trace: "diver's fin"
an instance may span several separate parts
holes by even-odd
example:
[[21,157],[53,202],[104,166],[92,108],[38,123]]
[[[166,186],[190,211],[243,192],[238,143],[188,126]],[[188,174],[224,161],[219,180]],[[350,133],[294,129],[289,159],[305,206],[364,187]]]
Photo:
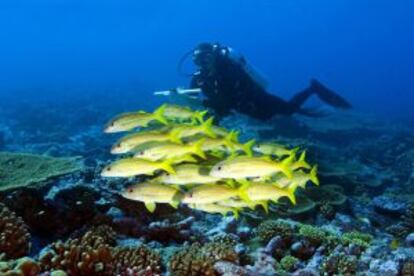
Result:
[[348,109],[352,107],[350,103],[341,96],[323,85],[317,80],[313,79],[310,86],[312,90],[313,91],[317,94],[319,98],[328,104],[334,107],[346,109]]

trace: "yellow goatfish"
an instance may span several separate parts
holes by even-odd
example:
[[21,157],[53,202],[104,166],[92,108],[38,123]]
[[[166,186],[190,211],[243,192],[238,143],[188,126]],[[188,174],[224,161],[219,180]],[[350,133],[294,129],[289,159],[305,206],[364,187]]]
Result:
[[204,122],[200,125],[179,125],[175,127],[174,128],[170,133],[170,136],[173,142],[181,143],[182,139],[193,136],[199,134],[203,134],[207,136],[212,138],[216,138],[216,134],[212,131],[213,117],[211,117],[211,118]]
[[237,209],[249,208],[253,210],[254,210],[257,205],[261,205],[267,214],[268,212],[268,205],[267,201],[245,201],[240,199],[230,198],[216,203],[214,203],[221,206],[230,207]]
[[131,186],[125,189],[121,194],[123,197],[131,200],[143,202],[148,210],[152,213],[156,207],[156,203],[167,203],[176,208],[178,207],[182,195],[180,191],[174,187],[152,182],[150,183],[139,183]]
[[226,129],[225,128],[214,125],[211,128],[214,133],[219,137],[223,137],[227,136],[230,132]]
[[235,197],[240,195],[240,190],[237,188],[233,188],[225,185],[211,184],[205,184],[207,185],[197,186],[185,193],[182,202],[188,204],[206,204],[218,202],[230,198]]
[[175,185],[200,184],[204,184],[215,183],[221,179],[209,175],[210,168],[205,167],[201,167],[195,164],[183,164],[175,167],[176,174],[162,173],[158,180],[163,183]]
[[211,204],[189,204],[188,206],[193,209],[200,210],[209,213],[218,213],[224,216],[226,216],[229,212],[233,214],[233,216],[237,219],[239,218],[239,214],[237,209],[235,208],[225,206],[221,206],[213,203]]
[[296,153],[299,149],[299,147],[297,147],[293,149],[289,149],[284,146],[280,144],[269,142],[262,142],[264,143],[259,143],[254,146],[253,149],[256,152],[266,155],[274,155],[278,157],[289,156]]
[[150,122],[157,121],[163,124],[167,125],[168,123],[166,119],[163,115],[166,106],[161,106],[156,110],[152,113],[142,112],[143,111],[137,112],[124,113],[119,115],[110,121],[106,126],[104,130],[105,133],[114,133],[128,131],[132,130],[139,127],[146,127]]
[[167,119],[172,120],[183,121],[187,121],[189,120],[194,123],[201,122],[203,122],[203,117],[207,114],[208,110],[202,111],[193,111],[191,108],[184,106],[169,104],[165,104],[166,108],[165,107],[164,115]]
[[140,175],[152,175],[158,170],[164,170],[172,174],[176,173],[171,165],[171,161],[167,160],[162,162],[157,162],[135,158],[127,158],[125,159],[118,160],[112,163],[105,167],[101,173],[101,176],[106,177],[130,177]]
[[111,154],[122,154],[127,153],[135,149],[140,146],[145,144],[150,145],[149,143],[170,141],[170,137],[166,133],[155,130],[156,131],[139,132],[128,135],[121,138],[111,149]]
[[240,179],[247,178],[261,177],[266,176],[270,176],[279,172],[284,173],[288,178],[292,178],[292,173],[289,167],[292,160],[288,158],[280,162],[274,161],[269,158],[261,157],[238,156],[218,163],[211,169],[210,175],[215,177],[222,178]]
[[141,158],[149,160],[154,160],[152,161],[163,159],[174,159],[193,154],[201,158],[205,159],[206,157],[202,149],[203,139],[192,144],[179,144],[171,142],[166,142],[144,150],[139,151],[133,156],[136,157]]
[[282,197],[288,197],[293,204],[296,204],[296,199],[294,194],[297,188],[297,184],[295,183],[284,189],[280,188],[276,185],[268,183],[258,183],[254,182],[256,183],[251,183],[242,185],[240,189],[244,192],[243,198],[247,198],[252,201],[265,201],[270,200],[276,202]]

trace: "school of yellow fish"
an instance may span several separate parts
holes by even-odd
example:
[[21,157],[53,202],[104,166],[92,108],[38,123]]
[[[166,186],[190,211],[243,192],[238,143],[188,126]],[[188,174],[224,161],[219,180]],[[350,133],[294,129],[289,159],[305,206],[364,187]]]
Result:
[[150,212],[154,212],[157,204],[169,204],[175,208],[185,203],[188,207],[210,213],[219,213],[223,215],[231,213],[237,218],[240,211],[246,208],[254,209],[258,205],[268,212],[268,201],[277,202],[281,197],[286,197],[295,205],[295,192],[298,187],[304,188],[309,181],[318,186],[317,166],[310,166],[306,160],[306,151],[299,152],[299,148],[290,149],[280,144],[268,142],[257,143],[253,140],[243,144],[239,142],[238,133],[213,125],[213,117],[206,119],[207,111],[194,111],[187,107],[168,104],[164,104],[152,113],[142,111],[120,114],[109,122],[103,130],[107,133],[130,132],[115,143],[111,150],[112,154],[121,155],[121,158],[105,167],[100,175],[107,177],[123,177],[146,176],[146,180],[126,188],[121,195],[128,199],[142,202]]

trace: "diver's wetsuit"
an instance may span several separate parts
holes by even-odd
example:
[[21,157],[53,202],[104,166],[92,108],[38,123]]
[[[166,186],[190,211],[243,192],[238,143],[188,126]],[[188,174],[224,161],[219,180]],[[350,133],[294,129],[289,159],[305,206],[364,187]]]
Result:
[[191,88],[201,88],[206,97],[203,105],[214,110],[215,114],[219,119],[228,115],[233,110],[261,120],[267,120],[277,114],[284,115],[290,115],[294,113],[299,113],[307,115],[312,115],[313,113],[301,108],[304,103],[310,96],[314,94],[318,95],[321,99],[330,104],[337,107],[349,108],[350,106],[343,98],[326,88],[316,81],[312,81],[309,87],[295,95],[290,101],[286,101],[274,95],[270,94],[248,74],[244,68],[245,62],[243,58],[236,60],[230,58],[228,48],[221,47],[215,57],[214,62],[207,67],[200,66],[200,70],[194,74],[191,83]]

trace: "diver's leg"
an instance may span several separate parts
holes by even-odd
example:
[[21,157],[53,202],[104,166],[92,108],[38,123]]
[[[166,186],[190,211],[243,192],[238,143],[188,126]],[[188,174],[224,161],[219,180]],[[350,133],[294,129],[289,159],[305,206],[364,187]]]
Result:
[[309,97],[315,94],[323,101],[328,104],[335,107],[340,108],[351,108],[351,105],[342,97],[333,91],[324,86],[317,80],[313,79],[310,84],[310,86],[295,95],[289,102],[291,104],[295,106],[299,110],[303,104],[307,101]]

